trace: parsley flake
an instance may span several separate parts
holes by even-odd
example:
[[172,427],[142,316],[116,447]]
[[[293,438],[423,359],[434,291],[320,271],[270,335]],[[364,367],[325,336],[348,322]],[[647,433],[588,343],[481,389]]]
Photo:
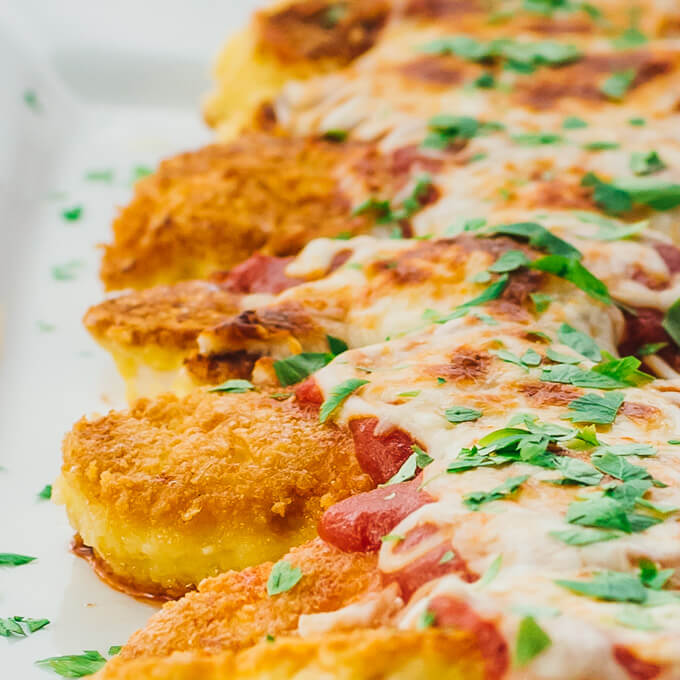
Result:
[[274,564],[267,582],[267,592],[270,597],[287,591],[293,588],[302,578],[303,574],[299,567],[292,567],[291,564],[284,560],[282,560]]
[[504,500],[516,493],[521,486],[529,477],[528,474],[509,478],[501,484],[490,491],[486,492],[482,491],[472,492],[464,496],[463,501],[464,505],[474,511],[478,511],[483,504],[494,501],[500,500]]
[[274,361],[273,367],[280,384],[285,387],[295,384],[327,365],[335,356],[330,353],[300,353],[280,360]]
[[37,559],[37,558],[29,556],[19,554],[9,553],[0,553],[0,566],[19,566],[27,564]]
[[51,499],[52,493],[52,485],[48,484],[49,485],[45,485],[43,489],[38,493],[38,498],[40,499],[47,500]]
[[353,393],[358,389],[369,382],[368,380],[350,378],[332,388],[328,398],[322,404],[320,409],[319,420],[322,423],[326,422],[333,412]]
[[525,666],[541,653],[551,646],[552,642],[548,635],[536,622],[532,616],[526,616],[521,620],[518,631],[515,649],[515,665],[520,668]]
[[667,166],[656,151],[649,151],[647,152],[633,152],[630,157],[629,165],[631,170],[635,175],[642,176],[653,174],[666,168]]
[[77,205],[70,208],[63,210],[61,214],[63,219],[67,221],[77,221],[81,218],[83,209],[82,205]]
[[617,101],[621,101],[633,83],[637,75],[634,69],[626,69],[612,74],[601,83],[599,88],[601,93],[610,99]]
[[614,420],[624,400],[623,394],[616,392],[611,392],[601,395],[592,393],[586,394],[571,401],[568,406],[570,413],[563,417],[575,423],[611,424]]
[[250,381],[242,379],[230,379],[217,386],[208,389],[208,392],[233,393],[231,394],[243,393],[254,390],[255,386]]
[[458,423],[478,420],[483,415],[482,411],[472,408],[461,406],[453,406],[445,409],[444,414],[447,421],[451,423]]

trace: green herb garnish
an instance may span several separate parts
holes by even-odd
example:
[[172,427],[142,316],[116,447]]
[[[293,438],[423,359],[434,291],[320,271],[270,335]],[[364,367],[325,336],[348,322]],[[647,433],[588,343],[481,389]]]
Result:
[[299,567],[294,567],[285,560],[281,560],[272,567],[267,583],[267,592],[270,597],[287,591],[293,588],[302,578],[303,574]]
[[254,390],[255,386],[250,381],[242,379],[230,379],[217,386],[208,389],[208,392],[233,393],[233,394],[242,393]]

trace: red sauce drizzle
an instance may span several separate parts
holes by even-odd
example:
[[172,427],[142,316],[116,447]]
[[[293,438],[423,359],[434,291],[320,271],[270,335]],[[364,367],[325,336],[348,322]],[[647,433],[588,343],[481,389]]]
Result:
[[475,637],[485,664],[485,680],[498,680],[506,673],[509,667],[509,653],[507,643],[494,624],[481,618],[469,605],[454,597],[445,595],[434,597],[428,606],[428,610],[435,616],[435,624],[439,627],[449,627],[470,633]]
[[303,406],[318,408],[319,405],[323,403],[323,395],[316,381],[313,377],[308,377],[295,387],[295,395],[298,402]]
[[222,285],[231,292],[244,294],[261,293],[277,294],[290,287],[303,283],[303,279],[288,277],[285,273],[286,266],[292,261],[293,257],[274,257],[256,253],[228,273]]
[[671,244],[663,243],[656,243],[654,248],[663,260],[668,268],[670,273],[673,274],[680,272],[680,249]]
[[[401,569],[384,575],[384,579],[386,583],[396,582],[400,587],[403,600],[408,601],[416,590],[430,581],[448,574],[457,573],[464,581],[472,582],[478,579],[478,575],[470,572],[464,560],[453,551],[449,541],[443,541]],[[399,542],[394,549],[395,553],[404,552],[439,530],[433,524],[425,524],[416,527],[407,533],[403,541]],[[442,559],[448,552],[452,552],[454,556],[442,563]]]
[[346,552],[373,552],[378,550],[382,543],[381,538],[388,534],[404,518],[427,503],[433,502],[433,498],[417,489],[421,482],[420,477],[408,482],[400,483],[362,493],[339,502],[328,509],[323,515],[319,523],[318,530],[320,537],[328,543]]
[[378,418],[371,416],[351,419],[349,428],[353,438],[355,449],[355,454],[361,468],[378,484],[385,483],[396,474],[402,465],[413,452],[412,447],[415,442],[409,434],[398,428],[394,428],[380,435],[375,435],[375,430],[378,424]]
[[644,661],[635,656],[629,649],[622,645],[615,645],[613,649],[614,656],[616,660],[626,671],[632,680],[652,680],[658,676],[663,668],[654,663]]

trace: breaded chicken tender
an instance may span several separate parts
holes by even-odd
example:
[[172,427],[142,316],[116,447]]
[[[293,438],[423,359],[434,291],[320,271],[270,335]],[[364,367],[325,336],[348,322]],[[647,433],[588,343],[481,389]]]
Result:
[[478,646],[470,634],[433,629],[418,631],[403,631],[387,628],[380,628],[306,638],[287,638],[263,643],[238,654],[227,653],[212,657],[198,654],[178,653],[161,659],[153,658],[124,663],[112,662],[96,676],[100,680],[367,680],[480,680],[488,677]]
[[133,634],[120,653],[120,661],[126,661],[134,658],[163,656],[179,651],[201,651],[212,654],[229,650],[236,651],[249,647],[265,639],[266,635],[281,635],[295,633],[300,615],[332,611],[366,597],[376,597],[382,590],[381,578],[376,567],[377,560],[374,554],[344,553],[317,538],[290,551],[282,558],[286,563],[302,572],[300,580],[290,589],[272,596],[268,595],[267,584],[273,565],[268,563],[248,568],[240,572],[231,571],[202,582],[196,591],[175,602],[168,603],[150,619],[146,627]]
[[250,125],[259,108],[276,94],[285,82],[292,79],[304,79],[341,68],[372,47],[378,38],[389,14],[390,4],[387,0],[354,0],[338,3],[333,0],[287,0],[255,14],[249,27],[231,38],[218,58],[215,69],[216,88],[203,105],[206,123],[216,128],[221,139],[230,139],[243,127]]
[[179,596],[199,583],[203,578],[280,557],[287,549],[313,537],[322,511],[340,499],[371,487],[355,460],[351,436],[332,426],[320,425],[317,415],[298,406],[291,400],[281,401],[259,393],[224,394],[198,391],[182,399],[167,394],[154,401],[140,400],[128,410],[79,421],[65,438],[63,471],[56,485],[55,496],[65,504],[71,523],[109,580],[123,584],[128,590],[154,595]]
[[[159,286],[110,299],[90,308],[83,319],[84,325],[93,336],[113,357],[121,374],[127,380],[129,401],[141,395],[138,385],[144,385],[143,391],[146,396],[161,393],[174,388],[178,372],[185,358],[197,349],[196,338],[205,328],[226,321],[238,312],[240,296],[211,281],[192,280],[180,282],[171,286]],[[243,356],[244,361],[231,363],[233,370],[227,377],[236,378],[248,377],[252,363],[248,364]]]
[[318,140],[293,139],[262,135],[250,135],[230,144],[213,145],[163,161],[156,173],[138,182],[133,199],[113,223],[113,242],[105,246],[100,275],[107,289],[139,288],[191,278],[199,278],[219,269],[230,269],[258,250],[271,255],[295,254],[312,238],[347,233],[354,234],[369,230],[372,220],[365,216],[352,216],[352,202],[339,185],[343,176],[342,160],[358,150],[351,145],[339,145]]

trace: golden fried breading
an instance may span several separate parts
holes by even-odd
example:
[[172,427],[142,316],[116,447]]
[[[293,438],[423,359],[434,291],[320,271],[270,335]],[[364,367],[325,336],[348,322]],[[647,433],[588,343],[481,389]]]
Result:
[[96,676],[100,680],[320,680],[482,680],[487,677],[481,655],[472,635],[442,630],[403,631],[386,628],[304,638],[285,638],[263,643],[237,654],[229,653],[211,657],[198,654],[178,653],[162,659],[155,658],[138,660],[126,663],[115,659]]
[[[143,392],[146,397],[176,387],[179,371],[185,358],[197,349],[196,339],[203,330],[227,320],[238,312],[240,296],[210,281],[184,281],[170,286],[159,286],[110,299],[90,308],[83,319],[84,325],[102,347],[111,353],[128,387],[127,397],[131,401],[140,395],[140,384],[144,386]],[[251,364],[239,362],[228,377],[249,377]]]
[[168,603],[150,619],[146,627],[133,634],[119,655],[122,660],[167,655],[177,651],[201,651],[214,654],[227,650],[238,650],[254,645],[269,635],[290,634],[296,630],[300,615],[336,610],[367,595],[380,592],[382,587],[375,554],[344,553],[317,538],[292,550],[283,558],[291,566],[300,568],[303,575],[299,582],[289,590],[270,597],[267,593],[266,585],[273,565],[268,563],[248,568],[240,572],[231,571],[201,582],[197,592],[190,593],[179,601]]
[[249,27],[232,37],[219,56],[215,69],[216,89],[204,103],[205,122],[216,128],[221,139],[230,139],[242,128],[250,123],[259,106],[273,97],[286,81],[294,79],[298,80],[339,69],[373,46],[385,24],[391,5],[387,0],[351,0],[340,4],[332,0],[288,0],[268,9],[256,13]]
[[292,400],[280,401],[260,393],[228,394],[197,391],[183,399],[167,394],[154,401],[140,400],[129,409],[78,422],[64,440],[64,462],[55,495],[66,507],[72,525],[113,578],[134,589],[152,594],[178,596],[208,576],[278,558],[289,548],[313,537],[322,511],[338,500],[369,488],[370,482],[357,465],[350,436],[337,428],[319,424],[317,415],[298,406]]
[[100,276],[107,289],[138,288],[190,278],[200,278],[215,270],[231,268],[258,250],[265,254],[280,255],[294,254],[313,238],[344,233],[361,233],[369,229],[372,220],[365,216],[352,216],[352,202],[339,186],[344,173],[340,161],[358,149],[350,145],[339,145],[318,140],[299,140],[250,134],[231,144],[213,145],[163,161],[157,172],[136,184],[134,198],[113,223],[114,241],[105,247]]

